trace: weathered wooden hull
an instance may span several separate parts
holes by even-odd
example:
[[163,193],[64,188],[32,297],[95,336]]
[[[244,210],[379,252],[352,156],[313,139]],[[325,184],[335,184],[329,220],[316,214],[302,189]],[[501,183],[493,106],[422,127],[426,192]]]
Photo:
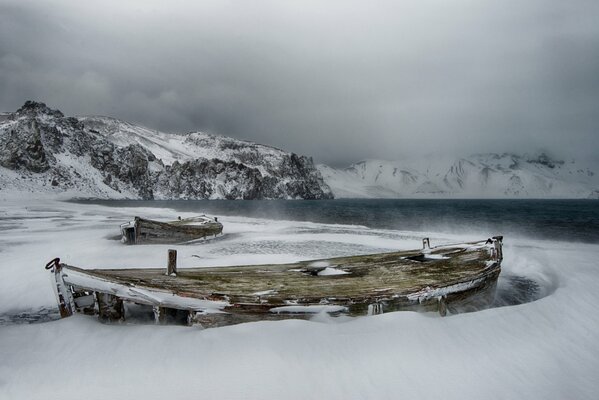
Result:
[[[343,257],[294,263],[212,268],[192,268],[178,271],[171,265],[167,275],[164,269],[132,269],[86,270],[58,263],[53,266],[58,282],[71,290],[62,294],[63,299],[75,296],[84,297],[95,293],[98,313],[103,320],[118,320],[126,318],[123,301],[154,307],[157,322],[164,321],[178,310],[187,313],[189,323],[199,323],[205,326],[218,326],[253,321],[311,317],[314,313],[323,312],[333,315],[358,316],[405,310],[438,311],[443,315],[447,312],[485,308],[492,302],[502,258],[501,238],[497,237],[484,242],[461,244],[421,250]],[[71,298],[72,310],[82,308]]]
[[[335,317],[343,315],[356,317],[374,315],[391,312],[402,311],[425,312],[438,312],[441,316],[445,316],[449,313],[456,313],[478,311],[490,307],[495,298],[497,280],[500,271],[498,270],[493,274],[488,276],[484,281],[472,288],[440,297],[429,298],[421,301],[415,300],[398,299],[386,300],[382,299],[375,303],[364,302],[355,304],[344,311],[325,311],[329,315]],[[259,309],[254,311],[247,305],[240,305],[237,311],[234,307],[228,308],[226,313],[195,313],[193,323],[198,323],[204,328],[225,326],[258,321],[276,321],[290,319],[299,319],[308,320],[314,317],[315,313],[269,313]]]
[[190,223],[189,219],[185,219],[177,221],[163,222],[136,217],[133,222],[121,225],[122,241],[127,244],[141,244],[145,243],[166,244],[182,243],[195,240],[217,236],[222,233],[223,228],[222,224],[216,221],[212,221],[199,225]]

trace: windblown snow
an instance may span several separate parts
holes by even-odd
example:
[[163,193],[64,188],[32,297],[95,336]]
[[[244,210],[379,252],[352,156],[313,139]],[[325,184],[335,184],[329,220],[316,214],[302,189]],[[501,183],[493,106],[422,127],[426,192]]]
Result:
[[[91,316],[78,315],[58,320],[50,273],[44,269],[44,263],[58,255],[66,263],[84,268],[165,267],[168,246],[126,246],[111,237],[118,233],[118,224],[135,214],[166,220],[181,212],[163,208],[119,208],[95,205],[21,199],[2,201],[0,225],[0,399],[64,399],[258,399],[487,399],[592,400],[599,391],[599,347],[595,336],[599,328],[597,311],[599,276],[597,265],[599,245],[506,238],[501,276],[515,275],[534,280],[540,289],[536,301],[444,317],[430,313],[397,312],[358,318],[332,316],[341,310],[324,307],[309,309],[316,313],[311,321],[258,322],[213,329],[126,323],[107,326]],[[351,254],[418,248],[423,234],[430,236],[433,245],[478,240],[480,233],[465,236],[373,229],[360,226],[258,219],[235,216],[221,216],[228,233],[220,240],[178,247],[180,267],[290,262]],[[307,311],[289,306],[279,312]]]

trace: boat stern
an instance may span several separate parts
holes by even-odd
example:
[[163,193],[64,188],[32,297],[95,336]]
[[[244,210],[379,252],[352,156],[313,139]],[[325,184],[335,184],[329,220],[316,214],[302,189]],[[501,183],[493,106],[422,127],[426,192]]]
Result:
[[136,242],[137,224],[137,220],[134,220],[120,225],[121,235],[121,241],[126,244],[135,244]]

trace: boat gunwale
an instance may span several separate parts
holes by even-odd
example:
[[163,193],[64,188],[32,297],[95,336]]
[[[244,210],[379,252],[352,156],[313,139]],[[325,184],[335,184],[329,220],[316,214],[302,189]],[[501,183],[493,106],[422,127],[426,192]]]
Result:
[[[330,262],[345,260],[349,258],[388,257],[398,257],[405,258],[411,255],[423,254],[423,250],[409,250],[383,253],[378,253],[353,256],[344,256],[325,259],[308,260],[294,263],[235,266],[187,268],[180,269],[178,278],[164,275],[164,268],[131,268],[109,269],[85,269],[65,264],[61,264],[68,276],[68,271],[72,270],[102,281],[130,288],[153,291],[186,299],[197,299],[213,301],[223,301],[230,295],[240,299],[254,300],[248,306],[254,307],[263,303],[254,303],[267,297],[253,294],[234,294],[212,290],[205,293],[189,292],[153,285],[140,279],[137,283],[131,282],[131,277],[127,278],[119,277],[118,273],[132,273],[139,272],[156,274],[166,280],[185,278],[185,274],[190,271],[203,274],[230,272],[244,273],[243,269],[251,269],[255,271],[260,268],[276,267],[282,270],[278,272],[288,272],[292,268],[303,265],[325,261]],[[388,289],[374,293],[358,293],[354,296],[296,296],[304,303],[308,304],[327,299],[333,304],[343,304],[370,301],[383,301],[402,298],[412,301],[418,298],[417,294],[421,293],[426,297],[427,291],[433,291],[478,281],[482,284],[493,275],[498,275],[501,265],[501,260],[491,261],[481,261],[485,264],[475,276],[468,276],[403,292],[393,288]],[[461,248],[451,254],[463,253],[475,246],[479,247],[476,251],[486,249],[482,241],[440,246],[431,249],[430,254],[447,249],[451,250]],[[97,291],[99,287],[72,285],[81,289],[92,291]],[[124,299],[140,303],[139,297],[135,296],[128,297],[121,295]],[[341,276],[322,277],[327,279],[342,279]],[[240,302],[234,302],[233,307],[242,307]],[[458,290],[454,292],[448,291],[447,294],[458,293],[464,290]],[[150,305],[155,304],[150,301],[145,303]],[[281,304],[272,304],[273,308]]]

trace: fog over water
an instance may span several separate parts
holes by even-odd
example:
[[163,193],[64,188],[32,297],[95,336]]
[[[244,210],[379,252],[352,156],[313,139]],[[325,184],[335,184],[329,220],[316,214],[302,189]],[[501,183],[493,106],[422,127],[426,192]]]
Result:
[[533,152],[542,149],[561,157],[591,158],[599,144],[599,23],[599,3],[591,0],[506,2],[502,1],[384,1],[373,3],[350,1],[257,2],[109,1],[99,3],[62,0],[44,2],[1,0],[0,5],[0,110],[15,110],[27,99],[41,100],[68,114],[105,114],[169,132],[203,130],[272,145],[315,157],[316,161],[340,166],[364,158],[395,159],[432,153],[467,154],[473,152],[506,151]]

